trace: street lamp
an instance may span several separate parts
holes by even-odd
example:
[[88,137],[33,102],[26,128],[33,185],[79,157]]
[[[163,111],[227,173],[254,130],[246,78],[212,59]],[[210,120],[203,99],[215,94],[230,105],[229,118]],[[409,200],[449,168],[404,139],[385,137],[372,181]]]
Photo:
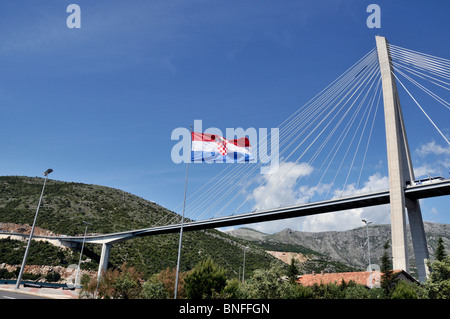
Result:
[[33,223],[28,242],[24,256],[18,278],[16,284],[16,289],[19,289],[20,283],[23,273],[28,253],[32,239],[32,238],[34,231],[35,225],[37,218],[40,206],[44,191],[47,179],[49,174],[54,171],[51,169],[47,169],[43,174],[45,177],[44,183],[40,197]]
[[245,248],[244,246],[244,251],[243,266],[242,282],[243,284],[245,280],[245,262],[246,250],[250,248],[247,245]]
[[[189,162],[187,163],[186,172],[184,195],[181,223],[179,240],[178,255],[177,262],[176,275],[174,293],[174,299],[177,299],[178,288],[179,274],[180,266],[181,252],[182,246],[183,228],[185,212],[187,187],[188,177],[189,166]],[[191,125],[190,132],[192,132],[192,127]]]
[[362,222],[364,222],[366,225],[367,232],[368,248],[368,256],[369,262],[370,280],[370,287],[371,289],[373,285],[372,280],[372,270],[370,258],[370,245],[369,238],[368,225],[372,223],[371,221],[367,221],[363,219]]
[[85,224],[86,224],[83,241],[82,243],[82,247],[81,249],[79,261],[77,274],[75,282],[75,287],[77,284],[80,285],[79,280],[80,280],[79,275],[80,277],[80,268],[82,256],[83,251],[85,242],[88,225],[92,225],[92,224],[85,221],[81,221]]

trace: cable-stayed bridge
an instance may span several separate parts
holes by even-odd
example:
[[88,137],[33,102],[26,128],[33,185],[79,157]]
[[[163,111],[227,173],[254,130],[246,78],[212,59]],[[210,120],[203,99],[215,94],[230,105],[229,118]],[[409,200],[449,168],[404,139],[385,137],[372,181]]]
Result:
[[[196,221],[187,221],[183,225],[185,231],[192,231],[232,226],[290,218],[308,216],[312,215],[345,210],[389,204],[390,201],[389,190],[375,192],[312,203],[303,204],[236,215]],[[107,234],[91,235],[86,235],[86,242],[100,244],[111,244],[137,237],[174,233],[180,232],[181,223],[167,225],[157,226],[141,229]],[[450,195],[450,180],[439,180],[432,183],[408,187],[405,192],[408,198],[415,199],[421,199],[441,196]],[[78,236],[66,236],[57,238],[59,240],[72,242],[73,241],[80,242],[85,239]],[[43,236],[35,235],[34,237],[39,238],[54,239],[56,236]]]
[[[188,221],[183,224],[184,231],[193,231],[216,228],[240,225],[313,215],[359,208],[389,204],[390,200],[389,190],[370,193],[323,201],[261,211],[236,215],[196,221]],[[108,234],[88,235],[85,238],[80,236],[50,236],[34,235],[34,238],[39,238],[62,243],[64,245],[72,245],[69,243],[81,243],[83,242],[103,245],[99,274],[107,266],[111,245],[115,243],[140,237],[174,233],[179,233],[182,226],[181,222],[175,224],[165,225]],[[405,195],[409,198],[414,200],[441,196],[450,195],[450,180],[438,180],[431,183],[421,185],[411,186],[405,189]],[[23,237],[26,235],[20,233],[9,233],[6,235],[13,235]]]
[[[450,60],[437,57],[388,44],[385,38],[376,36],[376,46],[340,76],[279,125],[279,165],[269,174],[259,174],[264,161],[253,164],[226,165],[218,174],[190,195],[186,202],[187,222],[181,224],[179,216],[170,215],[148,228],[86,237],[86,242],[103,244],[99,273],[107,267],[110,250],[113,243],[138,237],[177,232],[182,228],[186,230],[196,230],[238,225],[339,211],[386,204],[390,205],[392,237],[393,268],[409,271],[409,261],[406,246],[406,220],[408,219],[412,235],[419,280],[424,281],[426,277],[425,262],[428,256],[419,199],[450,195],[450,181],[443,179],[420,185],[415,185],[415,176],[397,85],[397,81],[423,116],[419,129],[433,128],[440,139],[450,147],[448,139],[438,120],[432,118],[426,108],[411,92],[411,86],[419,90],[421,97],[425,96],[431,99],[443,114],[444,124],[448,124],[450,104],[444,97],[450,90]],[[369,180],[375,169],[367,163],[387,159],[388,181],[377,186]],[[273,137],[269,134],[256,144],[259,154],[268,154],[268,142]],[[83,238],[79,236],[64,236],[55,239],[64,242],[82,242]],[[381,126],[386,143],[374,142]],[[384,129],[378,121],[382,116],[380,104],[384,105]]]

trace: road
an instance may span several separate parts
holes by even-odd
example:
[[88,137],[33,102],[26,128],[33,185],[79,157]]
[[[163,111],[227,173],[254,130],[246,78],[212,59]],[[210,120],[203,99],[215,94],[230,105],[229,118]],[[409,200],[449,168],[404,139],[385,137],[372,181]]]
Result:
[[0,300],[4,300],[23,299],[51,299],[49,298],[35,295],[31,294],[16,292],[4,290],[0,290]]

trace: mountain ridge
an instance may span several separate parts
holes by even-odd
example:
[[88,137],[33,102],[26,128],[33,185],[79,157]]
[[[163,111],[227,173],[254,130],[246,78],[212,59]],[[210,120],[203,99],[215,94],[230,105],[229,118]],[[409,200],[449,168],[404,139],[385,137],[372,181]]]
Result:
[[[365,225],[351,230],[340,231],[306,232],[296,231],[286,228],[276,233],[270,234],[266,234],[250,228],[242,228],[226,231],[231,236],[247,240],[258,244],[262,247],[273,247],[275,244],[283,247],[291,247],[292,252],[307,252],[308,250],[315,255],[323,255],[345,264],[363,270],[368,266],[367,231]],[[386,242],[390,240],[391,233],[389,224],[385,225],[369,225],[369,231],[371,264],[380,264],[380,259],[384,251],[383,247]],[[450,225],[436,223],[424,222],[424,226],[430,255],[430,259],[434,260],[434,253],[439,236],[443,238],[445,248],[448,251],[450,247]],[[415,266],[411,236],[408,228],[407,237],[408,251],[410,256],[411,269]]]

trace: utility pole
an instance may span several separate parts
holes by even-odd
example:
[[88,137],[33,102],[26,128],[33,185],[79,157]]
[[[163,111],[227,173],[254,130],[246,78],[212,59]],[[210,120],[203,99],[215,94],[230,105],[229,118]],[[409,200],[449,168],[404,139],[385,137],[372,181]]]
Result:
[[364,220],[362,220],[366,225],[367,232],[368,248],[368,259],[369,263],[370,279],[370,288],[373,288],[372,275],[372,269],[370,255],[370,242],[369,238],[368,225],[372,223],[372,222]]
[[[185,184],[184,195],[183,206],[181,222],[180,231],[179,243],[178,252],[177,264],[176,275],[175,287],[174,294],[174,299],[177,299],[177,294],[179,278],[179,273],[181,254],[182,245],[183,229],[184,222],[185,206],[186,202],[187,184],[188,180],[189,162],[187,164],[186,171]],[[190,131],[192,132],[192,125]]]
[[33,223],[28,242],[23,259],[21,268],[18,277],[16,284],[16,289],[19,289],[20,284],[23,274],[26,262],[27,257],[31,243],[32,239],[39,210],[44,192],[44,191],[48,176],[54,170],[50,169],[49,169],[43,173],[45,177],[44,183],[40,197]]

